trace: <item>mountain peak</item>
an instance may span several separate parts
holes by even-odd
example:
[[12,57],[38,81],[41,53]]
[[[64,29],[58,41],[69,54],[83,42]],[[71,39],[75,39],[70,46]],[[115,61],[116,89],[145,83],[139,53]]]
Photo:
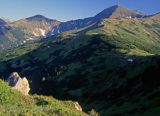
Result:
[[45,20],[50,21],[55,21],[52,19],[50,19],[42,15],[37,14],[37,15],[30,17],[26,18],[26,20],[40,20],[40,21],[44,20],[47,21]]
[[35,15],[29,18],[47,18],[45,16],[38,14],[36,15]]
[[117,4],[110,7],[105,9],[111,9],[112,8],[117,9],[115,8],[123,7],[121,5]]
[[129,9],[120,5],[115,5],[113,6],[112,6],[103,10],[103,11],[96,15],[95,17],[98,19],[113,18],[120,18],[131,17],[135,17],[139,18],[144,16],[144,14],[134,10]]

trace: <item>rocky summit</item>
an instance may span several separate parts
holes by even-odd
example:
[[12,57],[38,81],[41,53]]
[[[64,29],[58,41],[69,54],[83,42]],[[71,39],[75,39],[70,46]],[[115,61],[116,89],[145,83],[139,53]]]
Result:
[[17,90],[21,92],[22,94],[27,95],[29,94],[30,89],[28,81],[26,78],[26,77],[21,78],[17,72],[13,72],[9,77],[7,80],[7,81],[12,88]]

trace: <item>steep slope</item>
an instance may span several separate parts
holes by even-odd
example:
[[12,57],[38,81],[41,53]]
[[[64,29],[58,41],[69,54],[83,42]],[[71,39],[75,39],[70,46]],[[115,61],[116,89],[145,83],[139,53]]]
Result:
[[[16,58],[11,54],[9,61],[1,61],[1,74],[5,78],[7,74],[16,71],[27,77],[30,81],[32,93],[36,93],[55,96],[60,99],[72,99],[80,101],[84,109],[87,111],[94,108],[102,115],[109,115],[113,116],[118,115],[153,115],[159,113],[159,101],[159,85],[160,81],[156,75],[151,79],[152,72],[158,74],[159,66],[160,42],[160,20],[157,18],[149,18],[151,17],[145,19],[115,18],[108,19],[81,29],[67,32],[49,38],[40,45],[37,49],[31,50],[25,54]],[[20,51],[24,48],[18,48],[16,52]],[[5,54],[3,54],[3,60],[5,60]],[[155,83],[155,86],[151,83]]]
[[24,19],[19,20],[14,22],[10,22],[6,23],[5,21],[1,20],[0,23],[0,51],[2,51],[6,49],[17,47],[26,43],[28,43],[36,41],[40,39],[41,38],[45,37],[49,31],[56,26],[59,25],[60,22],[56,20],[49,19],[45,17],[40,15],[38,15]]
[[0,27],[5,25],[7,23],[2,19],[0,19]]
[[149,16],[149,18],[154,19],[160,19],[160,13],[156,13],[156,14]]
[[60,22],[56,20],[49,19],[41,15],[35,15],[35,16],[20,20],[12,23],[11,26],[15,28],[16,27],[27,30],[29,32],[33,35],[36,36],[46,36],[46,35],[51,29],[57,27],[55,26],[59,25]]
[[7,23],[3,20],[0,20],[0,52],[6,49],[7,48],[12,47],[16,47],[16,44],[14,36],[12,34],[8,33],[11,29],[11,27],[7,26],[9,24]]
[[62,23],[55,28],[54,27],[50,34],[55,34],[67,31],[81,28],[87,26],[96,22],[102,21],[103,19],[110,18],[121,18],[128,17],[137,18],[141,18],[145,16],[145,15],[139,12],[125,8],[121,6],[117,5],[107,8],[95,16],[93,17],[82,19],[70,21]]

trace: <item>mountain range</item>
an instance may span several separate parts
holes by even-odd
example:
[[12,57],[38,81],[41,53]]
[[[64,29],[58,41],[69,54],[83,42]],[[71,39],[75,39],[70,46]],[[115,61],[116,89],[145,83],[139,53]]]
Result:
[[62,23],[58,26],[56,27],[58,28],[53,28],[52,33],[53,34],[54,34],[67,31],[70,30],[72,30],[82,28],[89,25],[103,20],[103,19],[110,18],[124,18],[128,17],[137,18],[141,18],[145,16],[145,15],[139,12],[125,8],[121,6],[117,5],[107,8],[101,12],[96,15],[96,16],[84,19],[75,20]]
[[117,5],[110,7],[97,14],[96,16],[83,19],[74,20],[65,22],[61,22],[56,20],[47,18],[41,15],[36,15],[32,17],[27,18],[12,22],[9,22],[2,19],[0,21],[0,42],[1,42],[0,46],[1,50],[19,46],[20,45],[27,43],[25,42],[35,41],[45,37],[48,36],[54,35],[60,33],[71,30],[83,28],[83,27],[88,26],[92,24],[104,20],[102,19],[111,18],[136,18],[142,18],[146,16],[146,15],[140,12],[128,9],[124,7]]
[[[18,72],[29,80],[31,88],[31,94],[36,94],[52,96],[58,99],[78,101],[85,112],[95,109],[100,115],[104,116],[108,115],[113,116],[156,116],[160,114],[159,99],[160,89],[160,81],[159,77],[160,73],[160,17],[159,13],[149,16],[137,11],[128,9],[118,5],[115,5],[104,10],[95,16],[89,18],[63,22],[46,18],[46,17],[39,15],[14,22],[9,23],[5,21],[1,21],[1,25],[2,33],[0,39],[3,43],[3,45],[21,41],[27,40],[27,37],[32,39],[27,42],[8,50],[1,52],[0,59],[0,75],[4,80],[13,72]],[[15,38],[18,31],[19,33],[19,39],[13,40],[7,36],[13,34]],[[3,36],[7,37],[9,38],[4,38]]]

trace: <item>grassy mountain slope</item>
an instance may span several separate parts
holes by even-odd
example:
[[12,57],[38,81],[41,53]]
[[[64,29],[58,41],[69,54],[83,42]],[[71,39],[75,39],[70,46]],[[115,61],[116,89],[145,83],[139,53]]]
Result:
[[24,96],[20,93],[17,91],[10,88],[7,83],[6,83],[1,80],[0,81],[0,106],[1,110],[0,115],[21,115],[25,116],[32,115],[40,115],[57,116],[57,115],[64,116],[64,115],[69,116],[73,115],[76,116],[84,116],[88,115],[80,111],[76,110],[75,105],[72,101],[60,101],[55,99],[51,97],[41,96],[33,95],[35,96]]
[[[7,74],[16,71],[27,77],[31,82],[32,80],[31,87],[33,93],[38,93],[48,95],[52,95],[60,99],[74,99],[79,101],[85,110],[89,110],[95,108],[102,115],[109,115],[113,116],[120,115],[146,115],[159,113],[158,101],[159,99],[159,85],[160,81],[156,75],[160,69],[158,56],[160,53],[160,34],[159,36],[160,28],[160,19],[151,17],[146,19],[131,19],[129,18],[104,20],[103,22],[97,23],[82,29],[63,33],[55,37],[50,37],[49,40],[44,42],[36,49],[16,58],[1,63],[5,64],[5,69],[3,66],[3,77],[7,77]],[[22,48],[15,50],[20,52]],[[155,85],[151,83],[155,83]]]
[[101,21],[104,19],[109,18],[120,18],[131,17],[135,18],[133,17],[141,18],[145,16],[143,13],[137,12],[138,11],[128,9],[124,7],[117,5],[115,5],[105,9],[93,17],[91,17],[83,19],[73,20],[65,22],[62,22],[61,24],[54,28],[53,29],[50,34],[55,34],[64,32],[68,31],[82,28]]
[[[118,21],[115,19],[106,20],[100,24],[102,25],[100,26],[105,26],[101,30],[102,33],[106,34],[106,35],[109,39],[105,40],[108,42],[112,44],[118,48],[129,49],[137,49],[142,50],[149,53],[154,54],[159,54],[160,52],[159,50],[160,36],[158,33],[160,32],[159,25],[160,27],[159,20],[160,19],[155,20],[155,23],[153,20],[147,19],[141,19],[143,20],[137,19],[129,19],[125,18],[127,19],[121,19]],[[93,30],[89,32],[92,34],[93,32],[93,35],[95,30]]]

